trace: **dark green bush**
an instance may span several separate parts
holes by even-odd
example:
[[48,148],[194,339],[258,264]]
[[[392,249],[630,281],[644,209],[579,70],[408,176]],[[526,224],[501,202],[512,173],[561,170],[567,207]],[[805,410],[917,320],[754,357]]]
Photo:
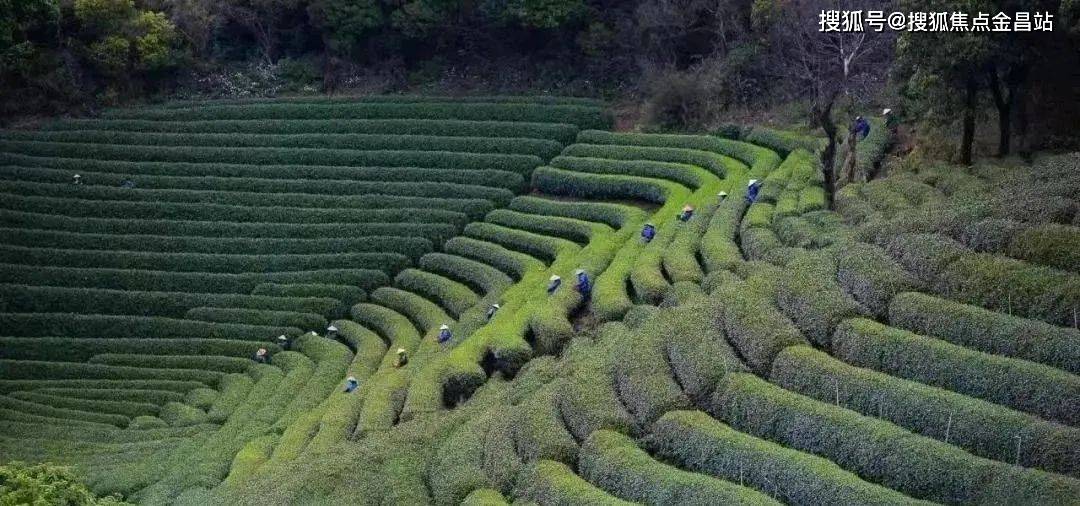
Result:
[[[599,223],[558,216],[531,214],[505,209],[498,209],[489,213],[485,218],[487,222],[544,235],[549,235],[565,239],[581,245],[587,244]],[[609,230],[609,227],[601,227]]]
[[485,295],[501,292],[513,284],[512,279],[504,273],[492,266],[473,260],[459,256],[442,253],[429,253],[421,258],[418,264],[420,268],[433,273],[438,274],[464,284],[476,293]]
[[126,427],[130,420],[128,416],[118,414],[94,412],[61,407],[56,407],[26,400],[22,400],[9,396],[0,396],[0,408],[11,409],[25,414],[63,419],[67,419],[113,425],[121,428]]
[[300,255],[235,255],[184,253],[129,252],[120,255],[110,250],[77,250],[42,248],[28,248],[0,245],[0,261],[6,263],[71,267],[93,265],[104,268],[147,270],[168,270],[190,272],[243,273],[261,272],[275,274],[268,277],[267,281],[279,281],[283,277],[293,276],[292,271],[336,269],[378,269],[391,274],[411,264],[405,255],[389,253],[375,253]]
[[698,167],[686,164],[645,160],[617,160],[601,158],[571,156],[563,155],[553,159],[548,163],[553,167],[568,171],[615,175],[625,175],[661,179],[671,181],[693,189],[699,188],[704,182]]
[[787,131],[758,126],[754,126],[742,137],[745,142],[763,146],[777,152],[781,156],[786,157],[793,151],[800,149],[813,153],[824,148],[824,140],[820,138]]
[[888,311],[888,304],[896,294],[915,288],[916,284],[905,271],[879,247],[863,243],[853,243],[837,252],[837,263],[836,278],[846,293],[868,310],[877,318],[885,318]]
[[328,324],[327,319],[320,314],[308,312],[256,309],[208,307],[196,307],[185,312],[184,318],[188,319],[212,322],[253,324],[260,325],[296,327],[305,330],[321,330],[326,328]]
[[605,224],[613,228],[621,228],[629,219],[644,214],[639,210],[630,206],[610,203],[594,202],[574,202],[562,201],[526,196],[520,196],[511,201],[509,209],[525,213],[552,216],[559,216]]
[[56,408],[73,410],[94,413],[113,414],[132,418],[140,416],[154,415],[158,414],[159,406],[155,404],[117,400],[83,399],[51,395],[46,393],[36,392],[13,392],[9,396],[19,399]]
[[[342,304],[335,299],[301,298],[288,298],[227,294],[190,294],[179,292],[150,292],[16,285],[0,285],[0,311],[20,313],[41,313],[60,312],[106,314],[113,313],[152,316],[181,317],[192,308],[205,304],[214,307],[293,311],[320,314],[330,314]],[[272,324],[267,326],[289,326]]]
[[562,170],[551,167],[539,167],[533,172],[532,181],[533,187],[541,192],[556,195],[586,199],[638,199],[657,204],[662,204],[666,201],[669,190],[660,180],[631,176],[623,176],[579,173]]
[[760,374],[767,374],[777,353],[789,345],[807,343],[792,322],[773,305],[771,300],[753,290],[748,283],[734,279],[720,285],[710,294],[720,303],[719,319],[727,339],[739,353],[750,369]]
[[158,339],[177,338],[200,338],[231,339],[249,341],[265,341],[282,334],[293,336],[300,334],[302,330],[295,328],[201,322],[155,317],[106,315],[78,315],[67,313],[47,313],[25,314],[0,313],[0,328],[4,328],[4,333],[13,336],[58,336],[83,338],[120,337],[133,337]]
[[468,309],[476,305],[479,301],[478,295],[464,285],[445,277],[416,269],[407,269],[396,275],[394,283],[396,287],[419,294],[436,303],[456,319]]
[[[326,297],[336,299],[349,306],[366,300],[367,295],[363,288],[359,287],[357,283],[345,284],[348,280],[342,278],[342,284],[320,283],[261,283],[252,288],[251,295],[258,295],[280,297],[315,297],[319,298]],[[390,279],[385,280],[379,285],[388,283]],[[369,288],[377,285],[362,285]]]
[[0,212],[0,222],[8,226],[31,228],[35,227],[86,233],[133,234],[208,237],[247,237],[306,238],[344,237],[369,235],[376,236],[413,236],[426,238],[437,244],[456,235],[459,229],[451,223],[311,223],[231,222],[223,219],[219,221],[197,221],[118,218],[114,219],[84,218],[13,211]]
[[563,239],[519,230],[489,223],[475,222],[465,227],[464,234],[473,238],[497,244],[511,250],[526,254],[546,263],[553,262],[560,252],[566,250],[575,250],[579,247],[573,242]]
[[[263,165],[212,163],[161,162],[136,162],[74,158],[38,157],[0,152],[0,173],[43,181],[70,182],[71,172],[86,174],[87,181],[96,184],[97,178],[118,183],[124,178],[154,182],[150,187],[164,187],[219,188],[237,180],[247,180],[247,184],[259,184],[274,188],[275,180],[285,180],[287,184],[302,184],[302,180],[312,180],[307,184],[318,185],[324,180],[338,184],[354,182],[412,183],[419,182],[476,185],[519,191],[524,189],[525,179],[520,173],[490,169],[469,169],[365,166]],[[391,184],[390,188],[407,188]]]
[[741,483],[789,504],[880,504],[909,505],[922,503],[893,490],[864,481],[854,474],[821,457],[788,448],[735,430],[698,411],[673,411],[666,414],[651,428],[651,432],[643,441],[645,447],[658,457],[674,463],[687,470]]
[[23,360],[37,360],[79,362],[84,362],[98,354],[131,353],[149,355],[208,355],[242,357],[249,358],[258,348],[266,348],[272,353],[280,351],[278,345],[272,342],[271,336],[265,336],[265,342],[254,341],[199,338],[166,339],[158,338],[123,338],[105,335],[92,338],[36,337],[0,337],[0,358]]
[[768,149],[745,142],[734,141],[711,136],[628,133],[591,130],[581,132],[578,137],[578,143],[618,145],[622,148],[629,146],[641,146],[692,149],[721,153],[742,162],[750,167],[749,177],[760,179],[777,167],[782,161],[777,154]]
[[920,434],[958,446],[976,455],[1008,463],[1017,463],[1017,440],[1020,444],[1019,465],[1075,476],[1080,472],[1080,430],[1052,423],[987,402],[868,370],[850,366],[806,346],[792,346],[780,352],[769,379],[782,387],[825,402],[835,403],[863,414],[886,420]]
[[729,374],[714,401],[715,414],[736,429],[780,443],[791,448],[825,457],[866,480],[880,484],[914,497],[942,503],[977,503],[985,501],[1001,501],[1010,503],[1070,504],[1080,489],[1080,482],[1063,476],[1014,466],[974,456],[955,447],[926,437],[913,434],[890,423],[792,393],[749,374]]
[[366,150],[435,151],[476,153],[531,154],[547,159],[557,155],[562,149],[562,144],[551,140],[523,138],[473,137],[453,137],[429,135],[410,135],[305,133],[284,135],[239,133],[155,133],[138,131],[80,130],[63,131],[4,131],[4,139],[24,141],[126,145],[223,147],[279,147]]
[[548,460],[541,460],[527,466],[518,476],[514,496],[547,506],[598,505],[628,506],[634,504],[609,495],[578,476],[564,464]]
[[253,363],[249,357],[238,357],[203,355],[161,355],[126,353],[119,354],[108,353],[92,356],[87,363],[137,367],[150,367],[162,369],[195,369],[221,372],[226,373],[238,373],[245,372]]
[[235,133],[290,134],[317,133],[326,134],[439,135],[451,135],[469,137],[509,137],[550,139],[566,144],[573,142],[578,132],[577,128],[569,124],[508,121],[499,122],[495,121],[433,120],[413,119],[345,120],[221,120],[199,121],[112,120],[100,119],[69,119],[46,123],[41,127],[46,130],[102,130],[181,133]]
[[1040,364],[975,351],[943,341],[885,326],[866,319],[855,319],[844,322],[838,329],[833,339],[833,354],[848,363],[975,397],[1071,425],[1080,424],[1080,377]]
[[194,120],[311,119],[414,119],[493,121],[519,121],[549,123],[570,123],[582,128],[610,128],[611,119],[600,107],[571,105],[472,103],[345,103],[266,103],[235,106],[210,106],[194,108],[158,109],[111,109],[104,117],[111,119]]
[[727,504],[780,504],[766,495],[724,480],[685,471],[657,461],[636,445],[632,439],[616,432],[602,430],[594,432],[583,444],[579,464],[580,473],[584,478],[619,497],[645,504],[697,504],[704,505]]
[[1080,316],[1080,274],[1030,264],[1017,260],[979,253],[961,255],[945,269],[938,283],[939,290],[950,298],[1004,312],[1042,320],[1053,324],[1076,327]]
[[1014,357],[1041,363],[1068,371],[1074,374],[1080,374],[1080,332],[1074,329],[1051,325],[1040,321],[1021,318],[919,293],[910,292],[897,295],[889,305],[889,324],[917,333],[934,336],[959,345],[988,353]]
[[532,169],[542,163],[542,159],[534,155],[463,153],[435,151],[364,151],[309,148],[257,148],[166,146],[142,146],[77,143],[59,143],[0,140],[0,150],[38,157],[63,157],[140,162],[190,162],[208,163],[330,165],[335,166],[366,166],[471,169],[496,169],[527,175]]
[[448,253],[458,255],[491,265],[518,281],[528,272],[543,269],[543,263],[529,255],[508,249],[500,245],[463,236],[459,236],[452,239],[445,244],[443,249]]
[[864,310],[843,291],[837,281],[837,262],[830,254],[822,252],[801,252],[789,261],[783,275],[776,283],[776,304],[805,336],[814,344],[828,348],[833,331],[841,321],[860,315]]

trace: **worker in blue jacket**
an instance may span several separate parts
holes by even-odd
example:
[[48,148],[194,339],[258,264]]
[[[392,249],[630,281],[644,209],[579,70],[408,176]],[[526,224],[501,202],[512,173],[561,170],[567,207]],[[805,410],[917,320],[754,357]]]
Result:
[[452,337],[452,333],[448,325],[444,324],[440,326],[440,330],[437,338],[439,344],[444,344],[450,341]]
[[748,183],[746,198],[747,203],[752,204],[757,200],[762,184],[762,182],[756,179],[751,179]]
[[591,297],[592,284],[589,276],[584,270],[579,269],[575,271],[577,279],[576,288],[586,301]]
[[655,226],[651,223],[646,223],[643,228],[641,234],[644,243],[648,243],[652,241],[656,234]]

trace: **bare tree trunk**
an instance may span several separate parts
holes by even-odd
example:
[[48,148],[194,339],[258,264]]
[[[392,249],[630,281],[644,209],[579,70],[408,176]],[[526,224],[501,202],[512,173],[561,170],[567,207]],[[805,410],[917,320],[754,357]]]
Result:
[[831,112],[837,93],[832,93],[822,107],[815,107],[816,122],[825,132],[827,139],[827,144],[821,155],[820,159],[822,168],[825,191],[829,209],[833,209],[836,188],[835,167],[837,128],[832,119]]
[[1020,155],[1026,159],[1030,159],[1032,153],[1031,144],[1029,136],[1028,109],[1027,110],[1028,102],[1026,99],[1026,90],[1025,85],[1019,84],[1015,92],[1016,108],[1016,128],[1017,150]]
[[975,76],[969,76],[965,84],[965,99],[963,116],[962,135],[959,153],[959,158],[962,165],[969,166],[972,162],[972,152],[975,124],[975,108],[978,88]]
[[847,152],[845,160],[843,165],[841,181],[837,186],[842,186],[854,182],[862,182],[866,179],[860,174],[856,174],[857,158],[857,133],[852,130],[847,137],[845,147]]
[[998,77],[996,68],[992,67],[988,70],[989,86],[997,111],[999,126],[999,142],[997,154],[998,157],[1003,157],[1008,155],[1010,150],[1010,146],[1012,103],[1013,98],[1011,94],[1002,93],[1000,80]]

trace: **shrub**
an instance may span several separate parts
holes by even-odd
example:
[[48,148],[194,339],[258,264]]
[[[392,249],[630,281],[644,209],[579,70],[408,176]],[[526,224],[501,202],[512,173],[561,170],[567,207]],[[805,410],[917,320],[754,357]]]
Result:
[[282,147],[363,150],[437,151],[471,153],[531,154],[547,159],[557,155],[562,149],[562,145],[555,141],[525,138],[467,137],[397,134],[392,135],[372,134],[352,134],[308,133],[284,135],[239,133],[158,133],[139,131],[78,130],[74,131],[13,131],[5,133],[5,139],[44,142],[132,145],[220,147]]
[[572,376],[561,378],[553,383],[556,406],[567,428],[577,440],[582,440],[597,429],[608,429],[631,433],[637,429],[634,420],[619,399],[611,380],[614,366],[613,343],[622,335],[629,334],[630,330],[623,323],[613,322],[600,327],[600,343],[578,339],[572,340],[563,352],[565,357],[570,357],[572,363],[585,365],[574,367]]
[[218,390],[203,388],[199,388],[188,392],[184,399],[185,403],[197,408],[205,411],[211,408],[219,396]]
[[406,269],[398,274],[395,278],[395,285],[401,289],[418,293],[438,304],[455,318],[459,318],[465,311],[479,303],[479,297],[465,285],[438,275],[415,269]]
[[789,392],[748,374],[732,374],[727,376],[715,399],[714,408],[718,417],[735,428],[759,437],[770,439],[789,447],[826,457],[863,478],[917,498],[944,503],[982,502],[986,500],[1027,503],[1033,501],[1045,504],[1067,504],[1076,496],[1078,486],[1075,480],[1035,470],[1021,468],[973,456],[953,446],[911,433],[892,424]]
[[[169,402],[182,402],[186,396],[181,392],[159,389],[135,389],[113,388],[66,388],[46,387],[35,390],[40,393],[57,396],[94,400],[113,400],[160,405]],[[188,392],[196,390],[207,390],[202,388],[196,388]]]
[[977,307],[943,299],[920,293],[909,292],[897,295],[889,305],[889,324],[920,334],[931,335],[958,345],[989,353],[1019,358],[1063,369],[1074,374],[1080,374],[1080,350],[1075,343],[1080,342],[1080,333],[1075,329],[1056,326],[1042,322],[990,311]]
[[481,488],[473,491],[465,497],[461,504],[463,506],[506,506],[509,504],[499,491],[488,488]]
[[657,461],[635,445],[633,440],[619,433],[603,430],[595,432],[583,443],[579,465],[580,471],[584,478],[619,497],[646,504],[779,504],[766,495],[722,480],[685,471]]
[[577,250],[578,246],[572,242],[562,239],[509,228],[489,223],[474,222],[465,227],[464,234],[471,237],[500,245],[506,248],[526,254],[546,263],[552,263],[561,252]]
[[[685,409],[689,404],[689,400],[673,376],[663,341],[664,337],[668,331],[656,318],[652,318],[633,331],[630,341],[635,345],[616,347],[613,351],[613,378],[615,391],[628,412],[632,415],[638,426],[648,426],[665,412],[674,409]],[[663,321],[669,326],[673,319],[669,318]]]
[[419,329],[423,332],[429,332],[444,324],[453,324],[453,318],[437,304],[421,296],[411,292],[391,287],[384,287],[373,292],[372,302],[390,309],[405,316]]
[[728,340],[739,353],[750,369],[760,374],[767,374],[776,355],[785,347],[806,342],[792,322],[785,316],[765,297],[753,291],[747,283],[733,279],[720,285],[710,294],[720,303],[719,318]]
[[886,248],[889,254],[906,270],[925,283],[932,284],[936,283],[948,265],[966,253],[962,245],[952,240],[936,234],[902,234],[895,237]]
[[511,434],[518,455],[526,462],[541,460],[557,461],[566,464],[571,464],[577,461],[578,453],[578,445],[563,423],[555,401],[556,393],[549,384],[513,410],[514,422],[511,427]]
[[448,253],[472,259],[492,266],[512,277],[515,281],[519,281],[529,271],[543,270],[544,266],[542,262],[526,254],[510,250],[500,245],[463,236],[459,236],[452,239],[445,244],[443,249]]
[[723,269],[731,269],[736,264],[743,260],[739,246],[735,241],[740,219],[746,209],[745,200],[730,197],[719,205],[709,220],[708,227],[702,237],[700,244],[700,255],[706,271],[711,272]]
[[541,460],[527,466],[519,475],[514,496],[527,500],[534,501],[539,504],[554,506],[566,506],[583,504],[596,505],[629,505],[634,504],[611,496],[578,476],[565,464],[547,460]]
[[738,160],[751,167],[749,177],[760,179],[773,170],[781,163],[780,157],[770,150],[748,143],[708,136],[652,134],[628,133],[590,130],[580,132],[577,139],[579,143],[618,145],[628,145],[632,147],[620,146],[620,148],[631,149],[635,146],[646,147],[659,147],[691,149],[720,153]]
[[56,408],[73,410],[94,413],[113,414],[132,418],[147,415],[157,415],[159,406],[155,404],[137,402],[114,400],[82,399],[52,395],[39,392],[14,392],[9,395],[14,398]]
[[663,310],[641,325],[638,332],[663,336],[663,353],[679,386],[692,402],[701,403],[709,397],[722,377],[729,372],[747,370],[725,338],[721,317],[721,304],[713,298],[695,294],[691,296],[677,306]]
[[898,492],[864,481],[854,474],[821,457],[788,448],[735,430],[698,411],[673,411],[666,414],[652,427],[651,432],[644,440],[644,446],[659,458],[676,463],[687,470],[741,483],[789,504],[916,504],[920,502]]
[[520,173],[491,169],[471,169],[367,166],[361,167],[338,166],[225,163],[151,162],[29,156],[11,153],[0,153],[0,161],[5,165],[0,172],[14,179],[68,183],[72,172],[84,174],[88,182],[116,184],[129,177],[143,186],[200,189],[212,189],[232,186],[238,189],[259,187],[289,193],[289,185],[305,185],[309,188],[340,188],[356,182],[362,188],[378,183],[384,183],[388,189],[409,192],[411,186],[399,184],[423,182],[430,184],[417,187],[431,191],[436,190],[431,184],[438,183],[457,185],[464,189],[481,192],[480,186],[517,192],[524,189],[525,177]]
[[243,323],[263,325],[296,327],[305,330],[319,330],[327,327],[327,320],[322,315],[313,313],[288,311],[203,307],[199,307],[188,310],[184,315],[185,319],[199,320],[212,322]]
[[507,227],[523,230],[534,233],[562,238],[582,245],[587,244],[597,230],[611,231],[610,227],[604,226],[593,222],[558,216],[530,214],[504,209],[498,209],[491,212],[485,217],[485,221]]
[[864,369],[849,366],[823,353],[804,346],[794,346],[786,349],[778,355],[769,379],[780,386],[824,402],[833,402],[863,414],[887,420],[912,431],[962,448],[976,455],[1003,462],[1017,462],[1017,438],[1022,442],[1019,465],[1075,476],[1080,470],[1080,455],[1076,451],[1076,441],[1080,441],[1080,430],[1051,423],[983,401]]
[[915,284],[908,274],[879,247],[863,243],[853,243],[836,254],[838,258],[836,277],[845,292],[866,308],[877,318],[884,318],[888,310],[888,304],[897,293],[915,288]]
[[628,164],[637,175],[664,178],[670,178],[674,181],[695,188],[714,178],[724,178],[731,174],[745,171],[745,166],[736,160],[711,151],[676,147],[665,147],[632,145],[574,144],[563,150],[562,157],[577,157],[584,158],[585,171],[592,172],[588,165],[600,165],[608,167],[605,171],[618,170],[619,165]]
[[271,310],[291,310],[321,314],[331,313],[341,303],[335,299],[296,299],[228,294],[188,294],[180,292],[143,292],[78,288],[32,286],[2,284],[0,288],[0,296],[4,300],[0,305],[0,312],[38,312],[43,313],[64,311],[102,314],[119,312],[123,313],[174,317],[183,316],[187,310],[203,304],[220,307],[234,307]]
[[799,191],[798,196],[798,202],[796,208],[796,213],[800,215],[827,209],[827,204],[825,192],[823,188],[818,186],[809,186]]
[[193,355],[165,355],[131,354],[126,353],[122,354],[99,354],[89,358],[88,363],[95,364],[103,364],[119,366],[144,367],[152,366],[159,369],[192,369],[214,371],[225,373],[238,373],[246,371],[252,364],[251,358]]
[[1009,242],[1018,232],[1027,226],[1017,221],[1002,219],[986,219],[968,225],[964,230],[960,239],[967,247],[980,252],[1001,252],[1007,249]]
[[478,294],[487,294],[500,293],[514,283],[510,277],[492,266],[473,260],[458,256],[441,253],[429,253],[420,259],[419,267],[427,271],[441,275],[464,284]]
[[19,462],[6,462],[0,469],[0,483],[5,484],[0,490],[0,501],[7,504],[69,504],[75,506],[120,506],[126,504],[115,497],[98,497],[82,484],[70,468],[43,464],[32,465]]
[[542,163],[542,159],[533,155],[466,153],[435,151],[364,151],[309,148],[256,148],[169,146],[143,146],[76,143],[55,143],[0,140],[0,150],[38,157],[63,157],[140,162],[181,162],[255,164],[293,164],[306,165],[406,167],[503,170],[525,175]]
[[0,408],[14,410],[20,413],[46,417],[98,423],[111,425],[122,428],[127,426],[130,417],[118,414],[93,412],[52,406],[15,398],[10,396],[2,396],[0,400]]
[[586,199],[638,199],[657,204],[663,204],[666,200],[672,183],[643,177],[579,173],[562,170],[551,167],[539,167],[533,173],[532,185],[535,189],[544,193]]
[[625,175],[668,180],[694,190],[705,184],[701,173],[705,172],[698,167],[686,164],[645,160],[615,160],[599,158],[570,156],[564,155],[553,159],[548,163],[553,167],[568,171],[615,175]]
[[26,248],[0,245],[0,261],[7,263],[76,267],[82,265],[93,265],[104,268],[147,270],[169,270],[187,272],[244,273],[258,272],[275,274],[267,279],[275,282],[295,276],[287,273],[295,271],[334,269],[378,269],[390,274],[410,265],[408,258],[399,254],[376,253],[301,255],[229,255],[185,253],[127,252],[122,255],[106,250],[68,250],[45,248]]
[[282,119],[414,119],[493,121],[519,121],[549,123],[567,123],[576,125],[580,128],[608,128],[611,120],[599,107],[571,105],[468,103],[372,103],[355,102],[349,103],[302,104],[268,103],[237,106],[213,106],[178,109],[113,109],[104,116],[109,119],[181,120]]
[[743,141],[766,147],[786,157],[793,151],[801,149],[812,153],[821,150],[824,146],[824,140],[820,138],[777,129],[755,126],[743,136]]
[[[187,369],[172,369],[118,366],[100,364],[57,362],[0,360],[0,364],[5,368],[5,379],[18,380],[56,380],[69,379],[74,380],[91,379],[120,380],[158,380],[195,381],[203,383],[199,386],[215,386],[224,374],[214,371]],[[67,381],[56,386],[69,386]]]
[[865,199],[869,203],[878,211],[887,217],[891,217],[905,210],[909,209],[914,205],[901,193],[900,189],[893,186],[890,179],[876,179],[860,185],[857,190]]
[[182,393],[198,388],[202,388],[207,385],[198,381],[186,380],[125,380],[91,379],[7,380],[0,380],[0,393],[5,393],[22,390],[45,389],[77,389],[85,392],[92,389],[125,390],[157,390]]
[[181,427],[195,425],[205,423],[208,418],[206,412],[192,406],[181,403],[168,403],[161,408],[160,418],[173,427]]
[[782,277],[776,283],[776,304],[794,323],[797,328],[814,344],[828,348],[831,335],[841,321],[860,315],[862,308],[843,292],[836,281],[837,265],[836,260],[828,253],[804,252],[791,259]]
[[4,328],[6,334],[16,336],[37,336],[48,335],[83,338],[118,337],[134,337],[164,339],[197,337],[219,339],[232,339],[250,341],[263,341],[281,334],[292,336],[302,333],[297,328],[231,324],[220,324],[154,317],[103,315],[75,315],[68,313],[42,313],[26,314],[0,313],[0,327]]
[[565,144],[572,143],[578,132],[577,128],[570,124],[503,121],[424,120],[420,119],[286,120],[234,120],[178,121],[82,119],[66,119],[43,124],[42,128],[46,130],[101,130],[180,133],[234,133],[291,134],[314,133],[333,134],[434,135],[451,135],[467,137],[499,137],[551,139]]
[[613,228],[621,228],[624,224],[633,219],[645,215],[642,211],[632,206],[599,202],[576,202],[560,201],[527,196],[520,196],[511,201],[508,209],[525,213],[550,216],[559,216],[591,222],[601,223]]
[[251,295],[257,295],[279,297],[302,298],[314,297],[319,298],[334,298],[349,306],[365,301],[367,296],[363,288],[350,284],[310,283],[261,283],[252,288]]
[[[359,304],[350,309],[350,315],[354,321],[378,333],[388,345],[388,349],[404,348],[412,351],[420,342],[421,336],[416,327],[404,316],[397,312],[387,308],[373,304]],[[388,355],[384,360],[384,366],[392,363],[394,358]]]
[[1034,266],[1021,261],[986,254],[976,253],[960,256],[945,269],[939,282],[940,290],[951,298],[997,310],[1037,319],[1064,326],[1076,326],[1080,304],[1080,275],[1041,266]]
[[28,337],[0,337],[0,357],[9,359],[83,362],[98,354],[139,353],[149,355],[211,355],[241,357],[250,357],[258,348],[267,348],[271,353],[279,351],[279,347],[271,341],[270,336],[265,336],[265,342],[206,338],[183,338],[169,339],[125,338],[106,336],[99,336],[92,338]]
[[1080,422],[1080,378],[1056,369],[1025,361],[987,354],[862,319],[846,321],[838,328],[833,340],[835,356],[849,363],[993,402],[1037,415],[1044,418],[1074,425]]
[[114,219],[82,218],[5,210],[0,216],[0,223],[10,226],[33,228],[37,227],[86,233],[131,234],[211,237],[270,237],[315,238],[342,236],[388,235],[425,237],[435,243],[441,243],[457,234],[458,228],[450,223],[379,223],[375,222],[357,223],[249,223],[230,221],[223,219],[216,221],[197,221],[118,218]]

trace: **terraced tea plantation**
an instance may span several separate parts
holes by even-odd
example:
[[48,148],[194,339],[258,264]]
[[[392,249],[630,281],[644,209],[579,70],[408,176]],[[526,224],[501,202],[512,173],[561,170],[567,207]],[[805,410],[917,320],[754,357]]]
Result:
[[[0,134],[1,227],[0,313],[0,459],[72,464],[94,490],[145,504],[905,504],[1076,504],[1080,490],[1080,156],[1041,157],[1032,167],[927,167],[842,187],[830,212],[816,160],[820,140],[755,128],[736,140],[712,136],[614,133],[603,103],[581,99],[501,97],[367,97],[183,103],[109,111],[98,119],[64,120]],[[877,127],[859,149],[864,164],[880,157],[890,139]],[[755,202],[744,198],[750,180],[764,181]],[[268,364],[251,359],[259,348],[268,350]]]

